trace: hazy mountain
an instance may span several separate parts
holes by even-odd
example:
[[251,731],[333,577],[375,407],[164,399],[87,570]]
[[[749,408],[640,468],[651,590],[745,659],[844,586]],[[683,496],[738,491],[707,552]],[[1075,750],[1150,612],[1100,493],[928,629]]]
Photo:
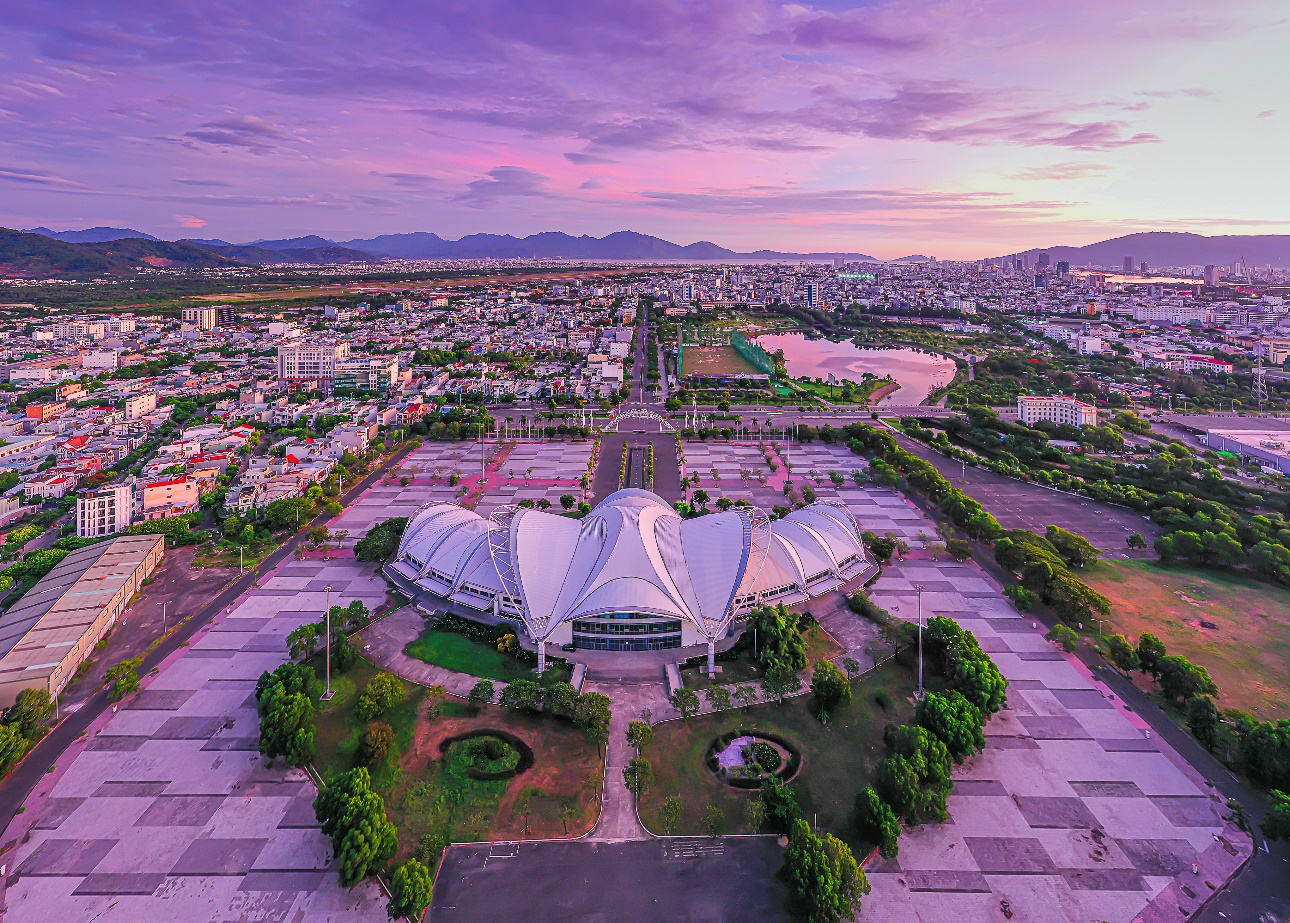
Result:
[[123,238],[111,241],[88,243],[68,243],[40,234],[0,229],[0,275],[21,278],[40,278],[59,277],[82,278],[113,274],[124,274],[140,268],[204,268],[239,265],[236,261],[186,242],[170,242],[139,238]]
[[1080,247],[1056,246],[1023,251],[1033,266],[1039,253],[1048,253],[1051,261],[1067,260],[1074,266],[1090,265],[1116,269],[1122,268],[1124,257],[1132,257],[1135,267],[1145,261],[1150,267],[1224,265],[1239,261],[1243,257],[1248,265],[1290,267],[1290,235],[1229,235],[1211,236],[1174,232],[1145,232],[1133,234]]
[[107,242],[130,238],[156,241],[160,239],[136,230],[104,227],[97,227],[80,230],[73,230],[58,232],[43,227],[26,230],[24,233],[40,234],[47,237],[67,243],[88,243]]
[[830,259],[842,257],[857,261],[875,261],[873,257],[857,253],[787,253],[767,250],[741,253],[704,241],[686,245],[679,245],[660,238],[631,231],[618,231],[599,238],[588,235],[575,236],[560,232],[543,232],[520,238],[511,235],[473,234],[454,241],[426,232],[384,235],[375,238],[344,241],[340,245],[382,256],[406,259],[427,259],[548,258],[624,260],[759,260]]
[[[190,240],[186,242],[239,262],[251,265],[263,265],[285,263],[305,263],[319,265],[329,265],[372,261],[373,257],[367,253],[340,246],[324,241],[321,245],[286,248],[267,248],[256,244],[236,245],[220,242]],[[311,241],[323,239],[315,237],[299,239]]]
[[290,250],[304,250],[335,246],[335,242],[316,235],[309,235],[302,237],[287,239],[265,239],[250,241],[247,245],[261,248],[267,250],[283,251]]

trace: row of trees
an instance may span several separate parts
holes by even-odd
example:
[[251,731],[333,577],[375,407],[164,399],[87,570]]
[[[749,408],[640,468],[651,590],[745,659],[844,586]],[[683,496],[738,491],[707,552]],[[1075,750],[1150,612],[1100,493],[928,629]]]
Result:
[[5,710],[0,720],[0,776],[7,774],[46,733],[48,724],[55,712],[55,707],[47,691],[43,689],[25,688],[17,694],[14,704]]
[[[928,623],[924,640],[933,665],[949,684],[945,693],[929,693],[917,704],[916,723],[894,729],[884,738],[893,753],[880,766],[875,784],[857,795],[854,819],[861,837],[889,858],[897,856],[901,821],[913,824],[946,819],[946,799],[951,787],[951,765],[982,749],[985,743],[983,728],[987,718],[1005,706],[1007,682],[972,634],[947,617],[933,617]],[[852,607],[860,611],[878,608],[870,600]]]
[[1270,790],[1270,806],[1262,826],[1269,839],[1290,838],[1290,764],[1290,720],[1259,720],[1235,708],[1220,709],[1214,701],[1219,691],[1206,670],[1180,655],[1170,655],[1164,643],[1152,633],[1144,632],[1134,644],[1121,634],[1111,635],[1106,642],[1108,660],[1127,673],[1137,670],[1151,675],[1170,704],[1183,709],[1187,726],[1199,742],[1227,765],[1242,772],[1257,784]]
[[[998,536],[994,544],[994,557],[1001,567],[1020,576],[1020,586],[1030,594],[1051,606],[1060,619],[1069,623],[1077,623],[1108,615],[1111,607],[1108,599],[1079,579],[1070,569],[1071,565],[1081,567],[1099,552],[1082,537],[1050,525],[1045,537],[1024,529],[1010,530]],[[1025,610],[1031,597],[1012,590],[1009,595]]]
[[[496,700],[500,706],[533,713],[543,713],[570,721],[583,730],[589,742],[602,751],[607,742],[611,715],[611,701],[608,696],[595,692],[579,693],[570,683],[562,681],[546,682],[536,679],[521,679],[511,682]],[[487,680],[480,680],[468,695],[468,701],[478,706],[492,702],[495,692],[494,684]]]

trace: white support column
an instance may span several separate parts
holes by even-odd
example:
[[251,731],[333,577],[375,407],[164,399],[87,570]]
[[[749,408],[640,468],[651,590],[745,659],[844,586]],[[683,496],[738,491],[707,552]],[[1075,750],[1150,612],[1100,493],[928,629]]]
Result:
[[709,676],[715,675],[715,640],[708,640],[707,644],[708,650],[707,662],[708,664],[708,672]]
[[545,646],[546,642],[544,639],[537,641],[538,664],[537,671],[540,677],[544,673],[546,656]]

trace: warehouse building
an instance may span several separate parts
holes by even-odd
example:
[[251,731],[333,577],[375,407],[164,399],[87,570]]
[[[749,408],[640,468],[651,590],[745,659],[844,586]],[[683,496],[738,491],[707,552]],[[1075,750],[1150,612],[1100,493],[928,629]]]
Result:
[[164,536],[158,535],[126,536],[73,551],[0,618],[0,707],[10,706],[23,688],[44,688],[54,697],[62,691],[98,642],[116,622],[132,598],[161,561],[164,551]]

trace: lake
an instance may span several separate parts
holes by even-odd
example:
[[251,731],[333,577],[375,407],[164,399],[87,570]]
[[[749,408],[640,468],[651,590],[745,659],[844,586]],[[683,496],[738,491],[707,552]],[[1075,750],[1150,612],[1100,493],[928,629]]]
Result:
[[952,359],[907,347],[883,348],[860,348],[850,341],[836,342],[825,339],[809,339],[799,333],[759,336],[756,342],[769,352],[782,351],[787,372],[794,378],[806,377],[826,379],[831,372],[838,380],[861,381],[866,371],[880,378],[890,374],[902,387],[877,404],[918,405],[936,389],[949,383],[954,377],[956,366]]

